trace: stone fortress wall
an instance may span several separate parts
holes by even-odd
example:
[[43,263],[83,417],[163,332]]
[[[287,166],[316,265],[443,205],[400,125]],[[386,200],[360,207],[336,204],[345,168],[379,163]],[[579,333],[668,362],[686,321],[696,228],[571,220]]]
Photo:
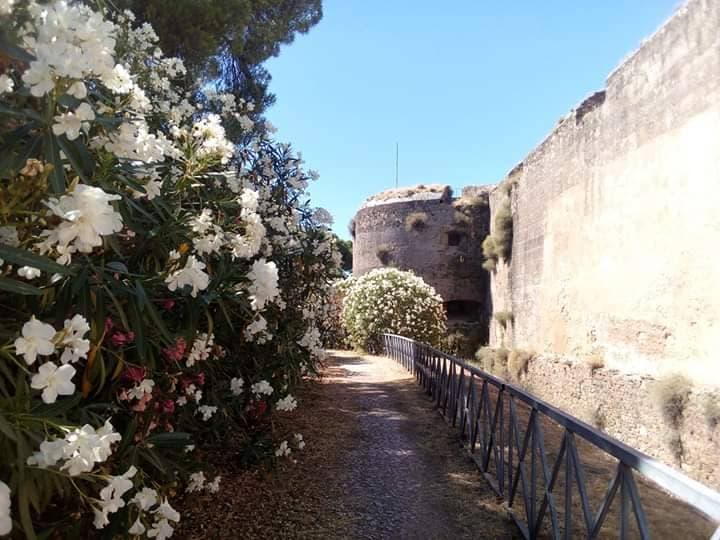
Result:
[[[495,189],[489,195],[489,212],[478,214],[472,243],[463,248],[470,262],[459,274],[450,263],[453,252],[447,245],[447,231],[452,225],[452,204],[448,193],[431,200],[405,200],[384,204],[365,204],[356,215],[355,272],[360,273],[382,265],[376,256],[377,245],[387,244],[398,266],[415,270],[448,299],[481,301],[491,346],[523,349],[537,353],[519,382],[542,398],[606,430],[610,434],[716,488],[720,488],[720,198],[720,1],[691,0],[609,76],[604,90],[594,93],[563,118],[545,140],[509,173],[513,236],[511,256],[490,275],[482,269],[481,244],[502,204],[503,190]],[[693,386],[676,427],[670,427],[653,394],[656,381],[681,372]],[[426,232],[421,235],[404,230],[404,215],[421,210],[433,216]],[[512,313],[513,321],[504,328],[489,316],[492,312]]]
[[[358,211],[354,219],[353,274],[361,275],[373,269],[390,266],[413,271],[434,287],[445,302],[450,321],[460,322],[486,322],[491,310],[487,303],[489,292],[489,278],[482,268],[483,260],[481,242],[488,232],[489,210],[487,203],[487,189],[466,188],[460,198],[453,198],[450,188],[443,185],[387,191],[370,198]],[[485,204],[476,204],[472,208],[463,206],[463,202],[471,197],[484,197]]]
[[[514,322],[506,331],[495,321],[491,321],[490,344],[535,351],[539,356],[531,363],[525,382],[541,397],[588,420],[603,416],[606,431],[637,448],[677,466],[701,481],[720,488],[720,428],[711,411],[720,401],[720,129],[720,3],[715,0],[691,0],[608,77],[605,89],[592,95],[566,116],[546,139],[509,173],[513,227],[512,254],[509,263],[501,262],[490,282],[494,310],[512,311]],[[652,398],[652,381],[675,372],[683,373],[694,385],[680,423],[679,442],[668,441],[668,427]],[[489,198],[493,214],[503,195],[496,189]],[[588,364],[603,365],[599,370],[588,369]]]

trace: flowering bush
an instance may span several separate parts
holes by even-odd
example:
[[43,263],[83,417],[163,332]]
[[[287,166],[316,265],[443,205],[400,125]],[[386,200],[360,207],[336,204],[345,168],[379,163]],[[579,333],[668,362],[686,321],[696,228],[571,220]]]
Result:
[[[91,526],[108,536],[143,536],[166,539],[181,518],[169,502],[184,481],[188,492],[221,490],[219,477],[208,478],[193,458],[194,446],[217,440],[226,432],[250,445],[270,414],[296,408],[293,388],[305,373],[312,373],[321,352],[316,319],[340,259],[330,234],[312,218],[318,211],[308,206],[304,190],[314,174],[303,172],[299,156],[253,129],[253,104],[185,82],[183,62],[163,56],[151,26],[135,27],[130,13],[100,13],[78,3],[56,2],[40,6],[30,2],[0,0],[0,27],[17,42],[1,47],[0,65],[0,534],[81,536]],[[270,456],[281,457],[305,445],[301,434],[288,433]],[[234,144],[225,137],[227,126],[246,130],[241,144]]]
[[411,272],[400,271],[393,268],[374,269],[363,276],[351,278],[344,301],[343,318],[352,344],[356,347],[370,351],[378,351],[380,347],[380,334],[387,332],[397,334],[437,346],[443,343],[446,331],[446,318],[442,299],[433,288]]

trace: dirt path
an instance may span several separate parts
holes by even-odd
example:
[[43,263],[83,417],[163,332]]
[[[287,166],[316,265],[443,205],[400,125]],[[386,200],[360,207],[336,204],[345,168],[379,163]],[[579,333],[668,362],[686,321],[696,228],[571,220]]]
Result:
[[176,535],[182,538],[337,538],[370,539],[519,538],[518,533],[493,493],[461,449],[456,434],[438,416],[408,373],[391,360],[336,351],[329,360],[322,381],[309,384],[301,396],[301,408],[286,417],[279,428],[303,432],[307,447],[294,464],[286,460],[273,474],[242,470],[234,464],[231,449],[210,457],[223,476],[223,487],[219,494],[188,498],[183,505],[183,524]]

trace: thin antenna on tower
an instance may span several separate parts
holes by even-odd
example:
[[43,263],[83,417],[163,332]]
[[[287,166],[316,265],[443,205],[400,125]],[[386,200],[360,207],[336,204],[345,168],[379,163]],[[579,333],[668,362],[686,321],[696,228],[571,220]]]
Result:
[[398,177],[399,163],[399,144],[400,143],[396,142],[396,164],[395,187],[398,188],[398,181],[399,175]]

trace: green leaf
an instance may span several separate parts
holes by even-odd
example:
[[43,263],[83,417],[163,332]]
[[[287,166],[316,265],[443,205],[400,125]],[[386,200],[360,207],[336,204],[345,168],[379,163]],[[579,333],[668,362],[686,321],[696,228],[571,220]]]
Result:
[[158,448],[182,448],[191,444],[192,442],[191,436],[189,433],[179,432],[170,432],[168,433],[156,433],[147,438],[147,442]]
[[46,161],[52,164],[54,168],[49,176],[50,186],[53,192],[58,193],[62,193],[66,190],[64,168],[59,153],[58,143],[56,137],[49,131],[43,136],[43,151]]
[[0,106],[0,114],[5,115],[18,117],[23,118],[27,118],[43,122],[44,120],[41,115],[36,112],[29,109],[18,109],[1,105]]
[[14,247],[0,243],[0,258],[20,266],[30,266],[49,273],[57,273],[63,275],[73,274],[75,272],[74,268],[61,265],[52,260],[47,257],[36,254],[26,249]]
[[171,335],[164,322],[156,310],[154,305],[150,302],[144,289],[138,280],[136,283],[136,289],[137,295],[142,305],[144,305],[148,313],[155,324],[160,331],[162,335],[167,341],[168,344],[174,343],[174,339]]
[[3,53],[4,55],[14,59],[19,60],[25,63],[29,63],[35,60],[37,58],[25,50],[12,44],[8,42],[4,39],[0,38],[0,53]]
[[3,277],[0,277],[0,289],[9,292],[26,296],[31,295],[42,295],[44,291],[30,284],[26,283]]
[[91,162],[83,154],[83,152],[87,153],[87,151],[83,145],[75,141],[69,141],[64,135],[55,139],[67,157],[71,165],[83,181],[88,182],[88,178],[92,171]]
[[78,393],[69,398],[61,399],[51,404],[42,403],[33,408],[32,411],[33,416],[42,417],[56,417],[61,416],[70,410],[78,406],[78,405],[82,399],[82,394]]

